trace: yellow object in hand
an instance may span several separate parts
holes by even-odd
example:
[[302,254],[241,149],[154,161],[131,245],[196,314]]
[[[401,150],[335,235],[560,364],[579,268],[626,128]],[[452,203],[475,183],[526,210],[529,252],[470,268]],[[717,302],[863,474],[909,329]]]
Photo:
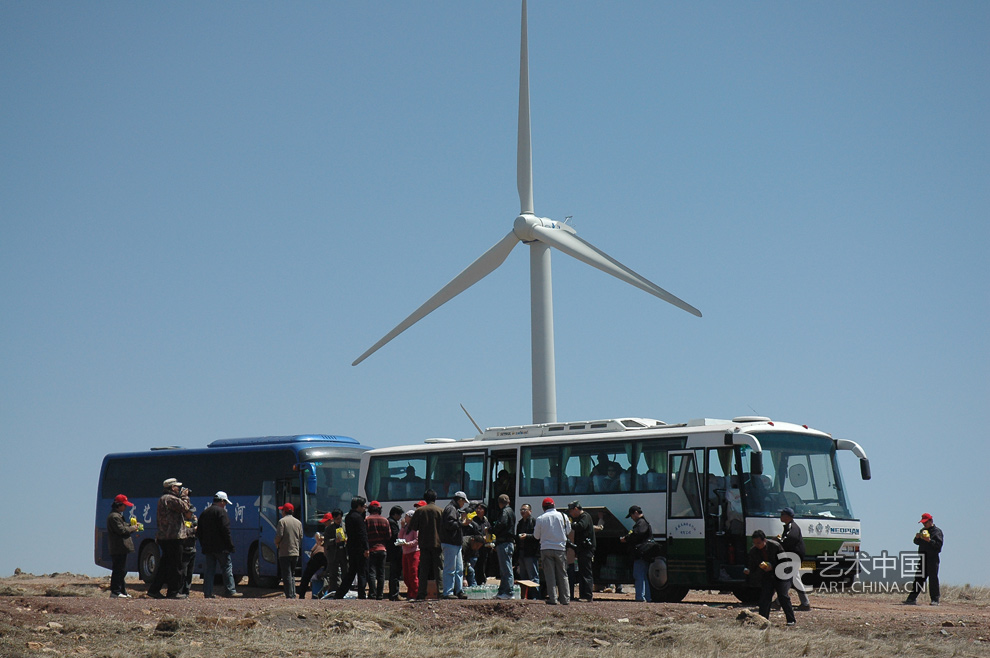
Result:
[[129,522],[131,526],[136,526],[138,523],[137,519],[135,517],[131,517]]
[[926,529],[921,533],[924,538],[930,538],[930,532]]
[[759,567],[765,571],[769,571],[771,567],[771,565],[766,561],[764,561],[760,563]]

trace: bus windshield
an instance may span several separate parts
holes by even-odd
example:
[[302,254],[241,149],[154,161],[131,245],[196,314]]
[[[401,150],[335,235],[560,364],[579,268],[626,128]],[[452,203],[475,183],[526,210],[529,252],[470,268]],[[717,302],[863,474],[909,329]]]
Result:
[[358,495],[358,477],[360,460],[334,459],[334,460],[309,462],[314,465],[317,481],[316,494],[310,494],[304,486],[305,498],[305,523],[316,525],[325,514],[338,508],[345,512],[350,511],[350,502],[353,497]]
[[[744,493],[747,503],[748,514],[752,516],[776,517],[782,507],[792,507],[797,517],[816,517],[840,519],[855,519],[847,499],[836,460],[835,444],[830,438],[792,433],[755,433],[764,450],[762,475],[744,478]],[[748,464],[748,448],[744,447],[744,464]]]

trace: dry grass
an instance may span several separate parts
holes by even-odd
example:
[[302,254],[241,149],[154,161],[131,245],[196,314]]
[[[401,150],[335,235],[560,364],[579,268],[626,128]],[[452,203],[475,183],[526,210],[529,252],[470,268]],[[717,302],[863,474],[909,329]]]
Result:
[[255,658],[266,656],[449,658],[508,657],[565,658],[650,656],[678,658],[732,656],[774,657],[819,656],[836,658],[895,656],[934,658],[990,655],[990,587],[943,586],[943,608],[897,606],[904,594],[817,594],[816,610],[798,616],[798,627],[786,628],[779,612],[768,630],[736,620],[741,610],[727,597],[697,595],[692,605],[643,605],[620,601],[552,608],[540,604],[490,601],[408,604],[289,602],[277,597],[210,602],[199,599],[172,605],[140,599],[124,602],[107,601],[106,579],[60,578],[7,578],[0,583],[0,657],[58,655],[115,658],[212,658],[216,656]]
[[763,630],[736,622],[734,614],[708,616],[692,606],[686,613],[667,607],[648,608],[632,621],[582,613],[579,608],[550,615],[532,615],[526,605],[476,606],[458,608],[458,615],[448,615],[452,608],[432,605],[428,616],[397,605],[392,612],[355,615],[354,610],[273,608],[248,617],[201,616],[193,618],[164,617],[139,623],[86,617],[53,618],[54,625],[27,627],[0,623],[0,656],[38,655],[46,649],[62,654],[122,658],[136,656],[159,658],[290,656],[337,656],[377,658],[383,656],[465,658],[509,656],[625,657],[640,654],[659,657],[724,656],[784,657],[805,656],[867,657],[888,656],[986,656],[990,643],[925,627],[896,633],[838,630],[810,625],[788,629],[776,626]]

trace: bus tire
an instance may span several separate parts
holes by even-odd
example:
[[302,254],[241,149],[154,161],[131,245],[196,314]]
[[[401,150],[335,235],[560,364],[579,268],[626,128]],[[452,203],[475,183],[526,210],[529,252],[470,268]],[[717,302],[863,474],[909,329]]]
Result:
[[248,585],[254,587],[269,588],[273,588],[277,586],[280,578],[276,577],[264,576],[260,574],[260,550],[258,544],[254,543],[251,547],[248,554]]
[[761,595],[761,588],[744,586],[733,589],[733,595],[741,602],[747,604],[756,604],[759,602]]
[[151,582],[161,557],[160,549],[155,541],[146,541],[142,546],[139,554],[138,567],[138,572],[140,577],[143,582],[147,583]]
[[680,603],[686,596],[690,590],[690,588],[683,586],[668,585],[662,588],[656,588],[651,585],[651,599],[653,603]]

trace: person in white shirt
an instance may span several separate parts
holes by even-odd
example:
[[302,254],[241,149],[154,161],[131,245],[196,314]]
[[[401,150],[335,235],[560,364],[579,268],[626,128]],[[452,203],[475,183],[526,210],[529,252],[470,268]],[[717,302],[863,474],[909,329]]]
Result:
[[541,562],[546,583],[546,604],[555,606],[559,597],[561,605],[569,605],[569,585],[566,573],[565,557],[566,545],[570,531],[570,521],[567,516],[557,511],[553,499],[548,497],[543,500],[544,513],[536,520],[533,536],[540,542],[541,554]]

